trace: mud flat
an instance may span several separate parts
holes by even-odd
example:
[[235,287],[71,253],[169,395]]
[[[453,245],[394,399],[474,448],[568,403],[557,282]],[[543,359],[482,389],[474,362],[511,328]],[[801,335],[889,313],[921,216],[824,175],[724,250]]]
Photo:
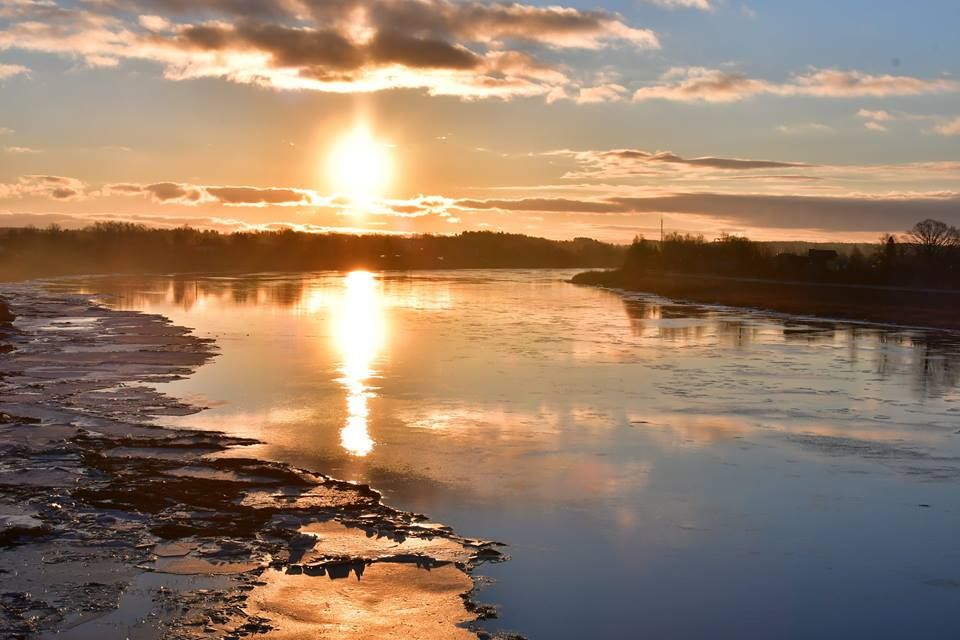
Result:
[[496,611],[473,600],[478,586],[470,571],[480,563],[503,560],[497,543],[465,538],[423,516],[391,509],[370,487],[338,481],[313,471],[220,453],[254,443],[212,432],[164,429],[149,422],[158,415],[187,415],[199,410],[155,391],[152,384],[188,375],[217,353],[215,345],[155,315],[109,310],[81,297],[52,294],[32,285],[5,285],[0,292],[6,313],[0,320],[0,594],[0,638],[383,638],[434,639],[487,637],[475,624]]

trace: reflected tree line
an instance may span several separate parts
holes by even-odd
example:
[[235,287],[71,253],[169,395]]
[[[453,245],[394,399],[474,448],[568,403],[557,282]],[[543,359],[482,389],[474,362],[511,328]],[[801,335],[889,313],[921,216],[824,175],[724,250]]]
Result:
[[9,279],[79,274],[130,273],[298,271],[340,269],[536,268],[614,267],[623,262],[625,247],[585,238],[557,241],[516,234],[480,231],[449,235],[354,235],[335,233],[318,234],[291,230],[225,233],[190,228],[152,229],[139,224],[108,222],[73,231],[54,226],[43,229],[29,227],[0,229],[0,278]]
[[185,274],[166,276],[121,275],[62,280],[49,283],[47,289],[68,293],[96,294],[105,298],[118,308],[142,308],[146,303],[161,300],[187,311],[206,299],[212,297],[224,299],[237,306],[254,305],[264,305],[278,307],[291,307],[303,302],[305,289],[304,280],[268,274],[216,277],[198,277]]
[[[303,281],[295,279],[248,276],[226,280],[200,280],[187,276],[174,276],[169,281],[169,285],[164,294],[168,300],[179,307],[189,310],[199,301],[208,296],[224,296],[234,305],[240,306],[251,305],[264,305],[278,307],[291,307],[303,301],[305,287]],[[131,295],[136,295],[131,287]]]
[[[141,309],[160,301],[186,311],[213,301],[224,302],[236,307],[249,306],[263,306],[286,309],[298,307],[310,311],[317,311],[316,305],[328,303],[343,287],[342,273],[328,273],[313,277],[279,272],[263,272],[251,274],[190,274],[154,275],[135,274],[70,277],[50,281],[44,286],[51,291],[70,294],[97,295],[120,309]],[[400,273],[378,279],[384,284],[384,295],[395,300],[406,299],[406,304],[425,306],[449,304],[449,292],[445,289],[434,295],[425,295],[437,290],[434,285],[429,292],[417,292],[412,275]]]
[[677,304],[634,299],[628,299],[623,302],[635,336],[654,336],[659,339],[686,345],[713,343],[740,350],[749,348],[762,341],[781,341],[787,344],[845,344],[850,348],[849,359],[855,363],[865,355],[871,360],[867,363],[878,376],[885,378],[900,376],[909,378],[916,393],[921,397],[937,397],[960,388],[960,339],[956,334],[938,331],[923,332],[889,329],[827,321],[779,319],[751,317],[739,318],[727,312],[694,304]]

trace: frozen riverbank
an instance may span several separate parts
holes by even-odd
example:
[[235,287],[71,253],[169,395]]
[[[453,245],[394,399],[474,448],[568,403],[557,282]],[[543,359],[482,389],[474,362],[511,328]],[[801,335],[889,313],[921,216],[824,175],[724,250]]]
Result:
[[463,538],[421,516],[390,509],[372,489],[281,464],[216,454],[254,442],[217,433],[162,429],[148,423],[156,415],[186,415],[198,410],[157,392],[149,385],[187,375],[216,354],[214,345],[156,315],[108,310],[78,296],[48,295],[29,285],[9,285],[1,292],[16,320],[2,329],[1,341],[10,348],[0,356],[0,568],[4,587],[0,609],[0,635],[7,637],[87,637],[178,638],[258,636],[471,638],[470,622],[493,611],[473,604],[470,569],[479,562],[501,558],[493,543]]

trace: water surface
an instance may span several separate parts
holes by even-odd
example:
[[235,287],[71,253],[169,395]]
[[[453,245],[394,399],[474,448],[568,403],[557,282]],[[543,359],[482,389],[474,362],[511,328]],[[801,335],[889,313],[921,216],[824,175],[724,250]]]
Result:
[[111,278],[71,281],[69,289],[107,294],[116,307],[160,313],[217,340],[222,355],[190,378],[166,385],[163,390],[211,407],[198,415],[164,421],[258,438],[266,444],[242,451],[374,485],[390,505],[427,514],[467,534],[509,542],[510,562],[482,568],[494,580],[481,598],[503,605],[490,629],[520,632],[532,638],[952,637],[960,623],[960,345],[958,335],[798,319],[673,303],[643,295],[626,296],[568,284],[566,271],[461,271],[457,272],[272,274],[239,277]]

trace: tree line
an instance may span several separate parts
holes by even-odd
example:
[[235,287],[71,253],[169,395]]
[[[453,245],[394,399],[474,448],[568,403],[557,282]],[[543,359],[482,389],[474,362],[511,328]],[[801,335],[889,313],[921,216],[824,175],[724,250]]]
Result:
[[803,254],[777,252],[772,245],[753,241],[745,237],[725,234],[713,241],[706,241],[702,235],[671,233],[658,242],[637,237],[628,249],[621,270],[626,276],[657,272],[668,272],[773,279],[933,288],[960,288],[960,230],[941,221],[928,219],[919,222],[900,237],[887,233],[874,245],[853,245],[849,252],[814,248]]
[[562,241],[499,232],[471,231],[455,235],[354,235],[334,233],[319,234],[289,230],[224,233],[191,228],[159,229],[123,222],[102,222],[83,229],[65,229],[55,225],[43,229],[33,227],[0,229],[0,278],[6,280],[63,275],[109,273],[235,272],[371,269],[514,268],[553,267],[557,268],[616,267],[623,262],[626,247],[584,238]]

